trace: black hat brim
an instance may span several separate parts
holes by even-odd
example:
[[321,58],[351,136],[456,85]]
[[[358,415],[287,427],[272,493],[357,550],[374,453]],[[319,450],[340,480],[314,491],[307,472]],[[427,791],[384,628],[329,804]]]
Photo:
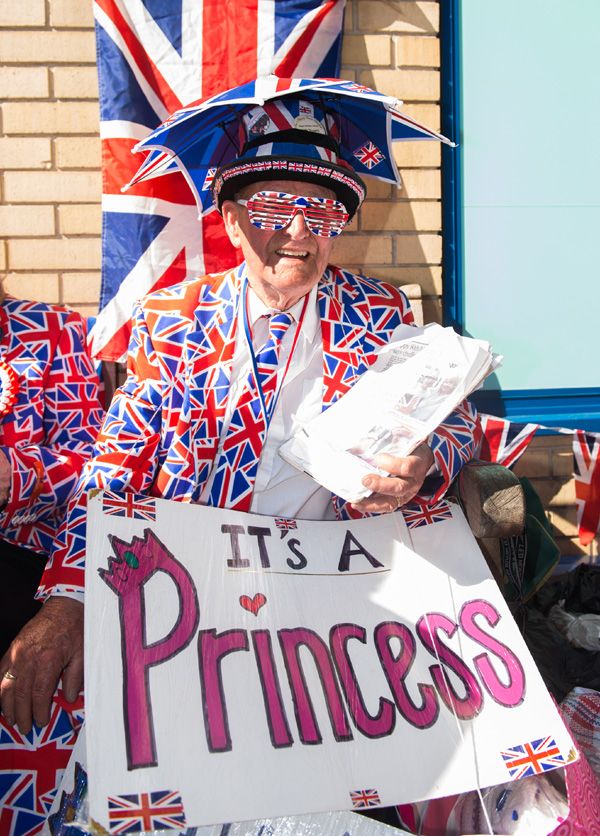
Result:
[[220,212],[225,200],[233,200],[240,190],[251,183],[274,180],[288,180],[314,183],[332,190],[348,211],[350,218],[355,214],[366,194],[365,184],[358,174],[351,169],[325,161],[299,157],[259,156],[251,159],[237,160],[218,169],[215,175],[212,185],[215,202]]

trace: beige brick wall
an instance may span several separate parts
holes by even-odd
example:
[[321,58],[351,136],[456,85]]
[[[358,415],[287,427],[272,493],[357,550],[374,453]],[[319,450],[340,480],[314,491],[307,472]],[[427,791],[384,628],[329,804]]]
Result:
[[[367,177],[368,197],[352,227],[338,243],[334,252],[339,263],[398,284],[417,283],[423,294],[423,313],[426,319],[441,319],[442,269],[440,148],[437,142],[408,142],[396,144],[395,155],[403,182],[402,189]],[[439,130],[440,61],[439,38],[439,6],[437,2],[389,2],[385,0],[348,0],[342,59],[342,77],[353,79],[403,100],[407,114]]]
[[0,269],[6,272],[6,287],[13,295],[53,302],[63,302],[87,314],[96,312],[100,283],[100,145],[98,135],[99,116],[92,9],[91,0],[27,0],[21,3],[0,0],[0,172]]
[[[0,271],[7,273],[6,286],[17,296],[69,304],[84,313],[96,312],[100,281],[100,151],[94,38],[91,0],[0,0]],[[409,142],[396,145],[396,158],[404,182],[401,189],[369,179],[369,197],[347,234],[336,243],[335,256],[341,264],[409,287],[409,296],[422,295],[425,320],[440,319],[442,282],[440,146],[432,142]],[[439,129],[439,3],[426,0],[347,0],[342,76],[370,85],[404,100],[406,113],[433,128]],[[536,439],[518,469],[532,478],[547,505],[564,553],[577,553],[569,438]]]
[[[88,314],[96,310],[100,281],[100,152],[94,39],[91,0],[31,0],[21,4],[0,0],[0,86],[1,108],[0,169],[0,236],[6,240],[0,252],[8,289],[15,294],[65,302]],[[344,265],[409,286],[418,315],[440,318],[441,260],[440,150],[436,143],[415,142],[399,145],[395,154],[403,176],[402,190],[370,179],[369,198],[348,234],[336,246],[336,257]],[[383,0],[348,0],[342,74],[406,100],[406,112],[436,128],[439,124],[439,8],[437,2],[387,2]],[[417,298],[421,288],[424,297],[422,307]]]

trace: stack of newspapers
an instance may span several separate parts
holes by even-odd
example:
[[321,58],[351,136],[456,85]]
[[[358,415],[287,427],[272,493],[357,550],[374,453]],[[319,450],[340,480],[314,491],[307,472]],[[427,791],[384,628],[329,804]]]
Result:
[[400,457],[407,456],[434,431],[462,400],[481,385],[483,381],[501,363],[501,357],[493,354],[488,342],[458,335],[453,329],[432,324],[422,328],[401,325],[394,333],[392,341],[380,349],[376,362],[340,400],[306,425],[278,450],[282,458],[345,500],[358,501],[371,493],[361,482],[368,473],[385,473],[375,462],[375,457],[383,452]]

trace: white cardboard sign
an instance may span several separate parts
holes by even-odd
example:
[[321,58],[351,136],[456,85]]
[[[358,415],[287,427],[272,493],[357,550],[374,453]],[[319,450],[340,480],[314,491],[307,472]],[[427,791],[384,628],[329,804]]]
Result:
[[428,523],[408,530],[400,513],[350,522],[312,522],[268,517],[107,492],[90,500],[86,592],[86,696],[90,817],[114,834],[138,821],[142,829],[174,828],[393,804],[458,793],[560,766],[573,759],[572,743],[459,509],[422,519]]

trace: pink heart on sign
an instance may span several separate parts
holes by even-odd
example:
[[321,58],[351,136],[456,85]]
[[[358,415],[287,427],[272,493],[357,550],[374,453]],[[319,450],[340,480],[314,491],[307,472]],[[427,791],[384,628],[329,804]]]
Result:
[[265,595],[261,593],[256,593],[252,599],[247,595],[240,596],[239,601],[240,605],[246,610],[252,613],[256,616],[261,607],[265,605],[267,600]]

